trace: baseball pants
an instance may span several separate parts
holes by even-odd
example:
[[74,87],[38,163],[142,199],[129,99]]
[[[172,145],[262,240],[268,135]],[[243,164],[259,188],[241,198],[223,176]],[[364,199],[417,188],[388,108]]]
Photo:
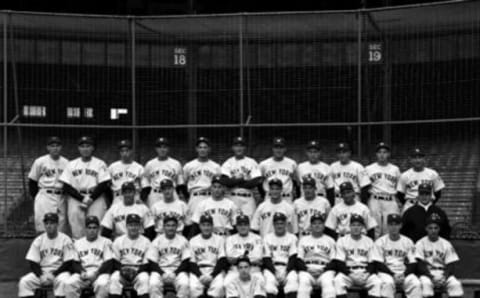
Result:
[[[163,278],[158,272],[152,272],[150,276],[149,285],[150,291],[149,289],[150,298],[163,298],[164,289],[164,285]],[[189,278],[188,273],[182,272],[175,276],[174,286],[176,291],[176,297],[181,298],[189,298]],[[174,270],[169,270],[172,271]],[[169,271],[164,271],[167,272]]]
[[59,217],[59,223],[58,227],[60,232],[66,232],[66,208],[65,197],[60,190],[48,189],[40,189],[35,197],[34,204],[34,217],[35,229],[37,233],[45,232],[43,219],[46,213],[57,213]]
[[394,277],[388,274],[380,272],[381,273],[376,274],[381,281],[382,283],[381,293],[381,297],[390,298],[394,298],[395,296],[397,285],[399,285],[403,290],[407,298],[413,298],[422,297],[421,286],[419,279],[413,274],[409,274],[403,281],[398,281],[394,279]]
[[[214,277],[209,286],[207,290],[207,295],[215,298],[220,297],[225,297],[224,284],[224,274],[222,273]],[[204,284],[201,283],[199,279],[196,275],[191,273],[190,276],[190,298],[197,298],[203,295],[205,288]],[[213,271],[213,267],[208,267],[204,268],[200,268],[201,274],[209,274]]]
[[86,216],[92,215],[97,216],[100,222],[101,222],[106,212],[107,208],[106,202],[104,197],[100,196],[89,206],[87,210],[80,208],[81,202],[73,198],[68,198],[68,220],[72,233],[72,239],[79,239],[85,235],[85,220]]
[[110,277],[108,274],[102,274],[98,276],[96,280],[92,283],[88,280],[83,280],[80,275],[77,273],[70,276],[67,280],[65,284],[65,298],[80,298],[81,296],[82,290],[92,285],[94,293],[96,298],[108,298],[108,289]]
[[383,196],[383,197],[372,195],[369,200],[368,205],[372,215],[375,219],[378,224],[375,230],[375,234],[376,238],[377,238],[387,233],[387,216],[390,214],[399,214],[400,210],[398,205],[394,196]]
[[[453,276],[449,276],[446,280],[444,286],[449,297],[463,297],[464,293],[463,288],[459,280]],[[435,287],[431,279],[426,276],[421,275],[419,279],[421,284],[422,292],[423,297],[434,297],[434,289]],[[435,277],[440,277],[444,275],[444,270],[430,270],[431,274]]]
[[334,271],[329,271],[323,272],[320,276],[316,278],[308,272],[304,271],[300,271],[298,274],[298,298],[310,298],[314,288],[321,288],[321,292],[322,298],[335,298],[336,296],[334,283],[335,273]]
[[202,195],[191,195],[187,204],[187,209],[186,224],[187,226],[193,224],[192,219],[191,219],[194,212],[200,202],[208,198],[210,196]]
[[286,266],[282,265],[275,265],[275,274],[268,270],[264,270],[265,289],[268,294],[278,295],[279,287],[283,287],[284,293],[286,294],[290,293],[297,292],[298,288],[298,276],[296,271],[291,271],[287,273],[286,270]]
[[[237,276],[238,278],[238,271],[237,266],[231,266],[229,271],[226,275],[224,281],[224,287],[228,287],[226,286],[231,283]],[[264,282],[264,277],[262,273],[260,268],[257,266],[253,266],[252,264],[251,269],[251,275],[254,276],[254,275],[258,277],[260,281]]]
[[[18,297],[25,297],[34,296],[36,290],[43,286],[40,281],[40,278],[33,273],[29,273],[22,277],[19,282],[18,287]],[[65,296],[65,284],[71,274],[67,272],[63,272],[55,277],[54,279],[50,281],[53,287],[53,291],[55,296]]]
[[[136,277],[133,282],[133,287],[139,296],[142,295],[148,294],[149,290],[149,274],[145,272],[140,272]],[[120,274],[120,271],[115,271],[111,276],[109,288],[109,294],[116,295],[121,295],[124,287],[124,282]]]
[[370,274],[364,284],[354,284],[354,280],[348,275],[342,273],[338,273],[334,279],[334,283],[336,295],[347,295],[348,289],[355,285],[356,286],[365,287],[368,291],[368,295],[377,297],[381,297],[381,288],[382,284],[380,280],[377,275]]
[[233,194],[229,196],[229,199],[235,203],[242,213],[242,214],[246,215],[251,219],[252,219],[254,212],[255,214],[256,206],[256,202],[254,197],[250,193],[250,196],[241,196],[233,195]]

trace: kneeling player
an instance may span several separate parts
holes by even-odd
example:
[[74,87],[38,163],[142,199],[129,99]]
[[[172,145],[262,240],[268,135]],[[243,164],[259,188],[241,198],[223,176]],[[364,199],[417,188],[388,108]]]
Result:
[[419,262],[419,267],[421,274],[420,279],[423,297],[434,297],[434,288],[440,288],[445,287],[449,297],[463,297],[464,293],[461,283],[455,276],[454,268],[454,264],[460,260],[454,248],[449,241],[443,238],[439,237],[441,218],[433,214],[427,220],[427,235],[421,239],[416,243],[416,257]]
[[163,234],[159,234],[152,244],[147,256],[151,268],[150,285],[150,298],[162,298],[164,293],[164,285],[169,284],[174,286],[176,291],[176,297],[181,298],[189,298],[189,278],[188,274],[190,257],[190,251],[188,241],[181,235],[177,234],[178,221],[176,217],[165,217],[163,220]]
[[251,264],[249,258],[240,258],[237,263],[238,272],[238,276],[231,280],[226,286],[226,298],[263,298],[266,296],[264,282],[263,278],[257,275],[251,275]]
[[310,226],[311,234],[300,239],[298,247],[298,269],[300,270],[298,274],[299,281],[298,298],[309,298],[314,287],[321,287],[322,291],[322,298],[335,298],[335,290],[333,281],[335,276],[335,271],[328,267],[335,255],[335,241],[330,237],[323,234],[324,228],[324,216],[320,213],[316,213],[310,219]]

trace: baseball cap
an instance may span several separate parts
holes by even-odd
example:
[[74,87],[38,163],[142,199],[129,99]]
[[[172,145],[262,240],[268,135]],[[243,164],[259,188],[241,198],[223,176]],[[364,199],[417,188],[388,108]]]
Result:
[[168,139],[163,137],[159,137],[155,142],[155,146],[168,145],[169,145],[169,143]]
[[92,137],[88,136],[84,136],[80,137],[78,141],[78,145],[86,144],[93,145],[94,145],[94,142]]
[[176,221],[174,222],[178,224],[178,220],[177,217],[169,215],[167,216],[165,216],[163,220],[163,222],[164,224],[170,221]]
[[350,218],[350,224],[353,224],[354,222],[361,223],[363,225],[365,225],[365,222],[363,217],[357,214],[352,214]]
[[126,218],[126,222],[127,224],[132,223],[140,223],[141,221],[141,217],[137,214],[128,214]]
[[208,214],[204,214],[200,216],[199,223],[208,223],[213,224],[213,220],[212,216],[211,216]]
[[236,224],[242,224],[240,223],[246,224],[250,224],[250,220],[248,216],[244,214],[241,214],[236,217]]
[[436,213],[432,213],[426,220],[426,225],[432,224],[436,224],[440,226],[442,220],[440,215]]
[[85,225],[87,226],[91,224],[94,224],[98,226],[100,225],[98,217],[91,215],[89,216],[87,216],[85,220]]
[[317,220],[319,220],[323,222],[325,221],[325,220],[324,216],[319,212],[314,213],[311,217],[310,220],[311,224],[312,223]]
[[351,182],[347,181],[345,182],[344,182],[339,186],[340,190],[340,192],[343,192],[348,190],[349,191],[354,191],[354,188]]
[[280,221],[286,221],[287,219],[286,215],[282,213],[281,213],[278,212],[273,215],[273,222]]
[[302,182],[302,185],[309,185],[314,187],[316,186],[316,182],[312,177],[308,176],[309,177],[305,177]]
[[391,150],[391,147],[387,144],[385,142],[382,142],[378,143],[376,147],[376,151],[379,151],[381,149],[385,149],[389,151]]
[[57,223],[59,222],[59,218],[58,214],[50,212],[44,215],[43,222],[52,222]]
[[410,155],[412,157],[418,157],[416,156],[424,157],[425,155],[425,154],[421,149],[421,148],[416,147],[411,150]]
[[212,178],[211,182],[212,184],[215,183],[221,183],[219,184],[224,185],[224,179],[223,181],[222,176],[217,174],[218,175],[214,175]]
[[387,224],[401,224],[402,222],[402,216],[399,214],[393,213],[395,214],[389,214],[387,217]]
[[320,149],[320,144],[319,142],[315,140],[312,140],[308,142],[306,148],[309,149],[315,149],[320,150],[321,148]]
[[336,151],[339,152],[351,151],[351,149],[348,143],[342,142],[338,143],[338,144],[336,148]]
[[286,143],[284,138],[280,137],[275,137],[273,140],[273,147],[285,147]]
[[126,147],[130,149],[132,148],[132,144],[130,140],[125,140],[127,139],[119,141],[117,145],[118,149],[120,149],[124,147]]
[[280,187],[283,187],[283,184],[281,180],[277,178],[272,178],[274,179],[269,180],[268,184],[269,186],[276,185]]
[[205,137],[199,137],[196,142],[196,145],[199,145],[201,143],[207,143],[205,144],[210,145],[210,141]]
[[52,136],[47,139],[47,145],[50,145],[56,143],[54,144],[58,144],[61,145],[62,143],[60,138],[56,136]]
[[243,137],[239,136],[237,138],[236,136],[233,140],[232,144],[235,145],[246,145],[246,141]]
[[136,188],[134,183],[129,181],[128,182],[124,182],[121,187],[122,192],[126,191],[127,190],[135,190]]
[[160,188],[163,189],[170,187],[171,187],[175,186],[173,185],[173,181],[169,179],[165,179],[163,180],[162,180],[160,184]]
[[432,190],[432,186],[428,183],[421,183],[418,187],[418,193],[421,194],[419,193],[427,194],[431,194]]

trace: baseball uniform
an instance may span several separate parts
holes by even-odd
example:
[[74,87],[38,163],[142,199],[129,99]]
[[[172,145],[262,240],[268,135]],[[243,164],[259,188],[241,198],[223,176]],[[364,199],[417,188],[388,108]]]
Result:
[[48,154],[36,159],[33,164],[29,173],[28,178],[37,182],[39,190],[35,197],[34,204],[34,220],[36,233],[39,233],[44,231],[43,219],[45,214],[51,212],[59,214],[59,231],[66,232],[66,208],[65,197],[62,189],[63,185],[59,179],[60,176],[68,164],[68,160],[61,156],[56,160],[52,159],[50,155]]
[[180,233],[183,231],[185,224],[187,213],[187,204],[183,201],[179,199],[174,199],[171,203],[164,200],[157,201],[151,208],[151,212],[155,222],[155,229],[157,233],[163,233],[163,222],[164,218],[169,217],[173,217],[177,219],[178,223],[177,228],[177,232]]
[[[406,201],[402,211],[404,212],[413,205],[414,205],[417,200],[418,194],[418,186],[423,183],[426,183],[431,185],[434,193],[441,190],[445,187],[443,180],[435,170],[426,167],[421,171],[417,172],[412,168],[401,174],[397,186],[397,191],[405,194],[405,199]],[[434,197],[432,193],[432,198]]]
[[101,222],[101,226],[113,231],[114,238],[123,235],[127,233],[126,220],[127,215],[131,214],[135,214],[139,215],[142,220],[143,230],[154,226],[154,220],[151,211],[143,204],[139,204],[125,205],[122,199],[122,201],[116,204],[112,205],[105,215]]
[[[165,179],[169,179],[174,183],[174,187],[185,184],[183,170],[181,165],[179,161],[168,156],[165,160],[161,160],[158,158],[154,158],[147,162],[142,180],[142,188],[151,187],[151,190],[148,199],[147,204],[150,208],[157,202],[163,200],[163,195],[160,188],[161,181]],[[178,196],[175,191],[175,197],[178,198]]]
[[249,281],[242,281],[238,276],[232,279],[226,286],[226,298],[232,298],[234,297],[239,298],[244,298],[265,297],[266,295],[264,279],[257,275],[252,275]]
[[363,166],[359,163],[355,161],[350,161],[346,164],[342,164],[340,161],[333,162],[330,167],[330,174],[334,182],[336,195],[335,204],[339,204],[342,200],[340,194],[340,185],[344,182],[349,182],[353,184],[354,190],[357,195],[357,200],[358,200],[361,189],[366,186],[370,185],[370,180],[366,171]]
[[[335,187],[335,185],[332,177],[330,174],[330,169],[329,165],[325,163],[320,161],[314,164],[309,161],[298,164],[297,175],[298,181],[302,183],[305,178],[309,177],[314,179],[316,183],[316,190],[318,196],[326,197],[326,190]],[[303,196],[303,190],[302,193]]]
[[134,182],[138,194],[141,189],[141,180],[143,176],[144,170],[142,166],[138,163],[134,161],[130,163],[125,163],[120,160],[113,163],[108,167],[108,171],[111,177],[111,189],[113,193],[113,204],[115,204],[122,201],[122,196],[121,189],[123,184],[127,182]]
[[192,222],[199,224],[200,218],[202,215],[207,214],[211,216],[213,220],[214,233],[218,235],[225,236],[229,234],[229,231],[233,230],[235,223],[236,216],[240,213],[239,212],[237,205],[230,200],[227,199],[215,200],[211,197],[199,202],[199,203],[193,213]]
[[263,188],[267,194],[268,199],[269,187],[269,181],[275,178],[281,180],[283,185],[282,197],[290,203],[292,203],[293,199],[293,179],[296,175],[297,163],[292,159],[285,157],[278,161],[271,157],[260,163],[259,167],[262,174],[265,178],[263,184]]
[[334,206],[328,215],[327,220],[326,218],[325,226],[330,229],[342,236],[350,233],[350,219],[353,214],[360,215],[364,220],[366,228],[363,232],[366,233],[366,231],[376,227],[377,225],[376,221],[372,216],[367,206],[362,203],[355,201],[353,205],[348,205],[342,202]]
[[273,231],[273,217],[275,213],[281,213],[286,215],[289,228],[289,231],[296,234],[298,232],[297,230],[296,215],[292,204],[288,203],[284,200],[282,200],[278,203],[274,203],[270,200],[264,200],[258,207],[253,217],[251,225],[251,229],[258,231],[262,237]]
[[310,234],[310,220],[312,215],[320,213],[324,218],[326,218],[331,208],[330,204],[326,198],[318,196],[312,200],[307,200],[303,197],[300,198],[294,201],[294,211],[297,217],[297,222],[298,226],[297,230],[300,237]]

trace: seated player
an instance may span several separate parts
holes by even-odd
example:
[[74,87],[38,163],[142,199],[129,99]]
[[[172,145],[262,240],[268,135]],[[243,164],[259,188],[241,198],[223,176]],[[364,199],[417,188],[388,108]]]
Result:
[[150,298],[162,298],[164,294],[164,285],[167,284],[174,286],[176,293],[176,297],[181,298],[189,298],[189,277],[188,273],[190,258],[190,250],[188,240],[177,232],[178,221],[176,217],[164,217],[163,222],[163,229],[164,233],[158,235],[153,242],[147,256],[150,266],[151,273],[149,286],[150,288]]
[[402,218],[400,214],[389,214],[387,217],[387,229],[388,233],[375,241],[377,252],[374,258],[378,276],[381,280],[383,284],[381,292],[383,297],[390,298],[394,298],[397,286],[403,289],[407,298],[414,298],[421,297],[421,287],[420,282],[414,273],[416,268],[415,249],[414,243],[407,237],[400,234]]
[[111,206],[105,215],[101,223],[102,227],[102,237],[111,238],[113,233],[114,238],[116,238],[127,233],[126,220],[127,215],[132,214],[137,214],[141,219],[144,236],[152,240],[155,236],[154,223],[149,209],[143,203],[137,204],[135,202],[136,190],[134,182],[125,182],[122,186],[122,192],[123,200]]
[[375,247],[372,239],[362,234],[365,224],[363,217],[355,214],[350,217],[350,233],[342,237],[337,241],[335,258],[337,271],[334,281],[335,291],[338,298],[346,298],[348,289],[355,286],[367,289],[370,298],[376,297],[380,297],[380,293],[382,284],[381,281],[375,273],[375,269],[373,263],[373,258],[375,251]]
[[228,267],[228,263],[225,256],[224,237],[213,234],[213,218],[207,214],[201,216],[199,221],[201,233],[190,240],[191,257],[190,268],[190,297],[197,298],[202,296],[206,290],[207,297],[215,298],[224,296],[224,274]]
[[73,263],[75,256],[72,240],[66,235],[58,231],[59,216],[55,213],[46,213],[43,220],[44,224],[45,232],[36,237],[27,252],[26,259],[30,263],[31,272],[21,278],[18,285],[18,296],[22,298],[25,297],[34,297],[35,291],[41,287],[52,286],[55,297],[65,297],[64,289],[66,280],[70,277],[69,271]]
[[226,286],[226,298],[262,298],[266,297],[265,287],[264,283],[264,279],[258,275],[251,275],[251,266],[250,259],[247,257],[238,259],[237,265],[238,271],[238,275],[229,282]]
[[292,298],[297,296],[298,284],[298,276],[296,271],[297,255],[297,238],[294,234],[287,232],[287,217],[282,213],[276,213],[273,217],[274,232],[266,235],[264,239],[264,268],[265,288],[267,293],[267,297],[277,297],[280,287],[282,287],[286,298]]
[[110,277],[111,267],[113,263],[112,243],[109,239],[99,236],[99,219],[95,216],[87,216],[86,221],[86,236],[74,242],[74,247],[77,254],[77,258],[74,264],[73,269],[74,273],[66,282],[65,288],[66,298],[80,298],[83,289],[92,286],[96,298],[104,298],[108,297],[108,286]]
[[113,246],[114,271],[111,277],[109,289],[109,298],[121,298],[124,286],[132,285],[137,294],[138,298],[149,298],[149,273],[148,275],[149,266],[146,254],[150,247],[151,243],[148,239],[140,234],[141,226],[141,217],[137,214],[129,214],[126,216],[127,234],[120,236],[114,241]]
[[300,239],[298,246],[298,277],[299,279],[298,298],[310,298],[314,287],[321,287],[322,291],[322,298],[335,298],[335,289],[333,281],[335,276],[334,268],[330,265],[335,255],[335,240],[323,233],[324,229],[324,219],[323,214],[319,213],[311,216],[310,221],[311,234]]
[[433,214],[427,219],[426,231],[427,229],[427,235],[418,241],[415,246],[416,257],[419,264],[420,280],[422,288],[422,293],[423,297],[434,297],[434,288],[445,288],[449,297],[463,297],[464,293],[461,282],[455,276],[455,264],[460,260],[452,244],[447,240],[439,236],[440,232],[441,219]]

